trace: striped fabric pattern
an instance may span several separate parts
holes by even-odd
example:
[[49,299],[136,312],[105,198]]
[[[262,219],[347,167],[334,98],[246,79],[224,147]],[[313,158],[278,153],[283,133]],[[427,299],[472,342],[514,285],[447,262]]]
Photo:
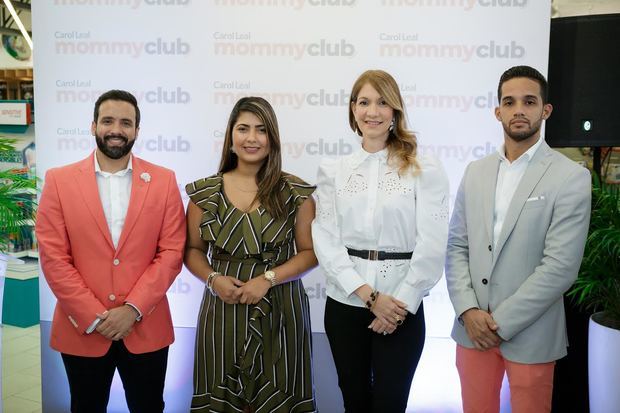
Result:
[[[228,305],[205,290],[198,319],[194,368],[194,391],[191,412],[242,412],[250,404],[253,412],[316,412],[311,367],[311,340],[309,303],[301,279],[274,286],[257,305]],[[204,210],[199,230],[202,238],[209,243],[212,266],[216,271],[246,281],[286,261],[295,254],[294,239],[294,227],[297,208],[316,188],[291,175],[284,175],[281,190],[286,197],[287,215],[275,220],[262,206],[248,213],[238,210],[227,199],[223,192],[223,177],[219,174],[187,184],[186,190],[192,201]]]

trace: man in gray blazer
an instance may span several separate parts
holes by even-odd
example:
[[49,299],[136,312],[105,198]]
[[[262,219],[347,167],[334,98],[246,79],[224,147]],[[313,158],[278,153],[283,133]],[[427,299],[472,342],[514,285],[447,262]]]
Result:
[[507,70],[501,77],[498,89],[499,105],[494,112],[504,131],[504,143],[496,153],[468,165],[459,188],[451,221],[446,263],[446,275],[449,293],[456,315],[452,336],[457,343],[456,361],[461,383],[464,412],[499,412],[499,395],[504,371],[508,375],[513,413],[550,412],[555,360],[565,356],[567,344],[563,296],[576,279],[582,256],[589,223],[591,192],[590,172],[548,147],[541,135],[541,124],[552,113],[552,106],[547,101],[547,82],[542,74],[529,66],[517,66]]

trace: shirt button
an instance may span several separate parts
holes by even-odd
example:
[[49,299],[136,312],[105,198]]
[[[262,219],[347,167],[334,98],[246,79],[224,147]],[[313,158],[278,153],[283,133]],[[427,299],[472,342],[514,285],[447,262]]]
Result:
[[114,294],[110,294],[108,297],[110,301],[114,301],[116,300],[116,296]]
[[113,265],[118,266],[120,264],[120,260],[118,259],[114,259],[113,264]]
[[485,285],[489,284],[488,283],[488,280],[485,278],[482,279],[482,284]]
[[488,250],[491,251],[492,251],[492,246],[490,245],[488,245]]

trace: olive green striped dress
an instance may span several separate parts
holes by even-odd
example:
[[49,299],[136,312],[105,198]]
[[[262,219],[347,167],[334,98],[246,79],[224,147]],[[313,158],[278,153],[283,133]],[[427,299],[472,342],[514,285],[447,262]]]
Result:
[[[316,412],[311,366],[311,337],[309,303],[301,279],[274,286],[260,302],[254,305],[228,305],[205,289],[198,319],[194,367],[194,391],[191,407],[191,412],[241,412],[250,404],[253,412]],[[235,208],[223,193],[223,177],[219,174],[187,184],[186,190],[192,201],[204,210],[200,226],[201,238],[209,243],[211,255],[210,261],[215,271],[246,281],[286,261],[295,254],[294,229],[297,209],[316,188],[291,175],[284,175],[281,188],[286,200],[286,215],[276,220],[262,207],[248,213]]]

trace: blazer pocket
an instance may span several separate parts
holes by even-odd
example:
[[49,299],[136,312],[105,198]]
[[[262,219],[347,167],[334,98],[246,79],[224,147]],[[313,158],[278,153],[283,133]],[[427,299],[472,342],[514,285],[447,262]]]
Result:
[[546,205],[546,198],[542,196],[538,197],[532,197],[527,200],[524,205],[523,209],[531,209],[538,208],[542,207]]

